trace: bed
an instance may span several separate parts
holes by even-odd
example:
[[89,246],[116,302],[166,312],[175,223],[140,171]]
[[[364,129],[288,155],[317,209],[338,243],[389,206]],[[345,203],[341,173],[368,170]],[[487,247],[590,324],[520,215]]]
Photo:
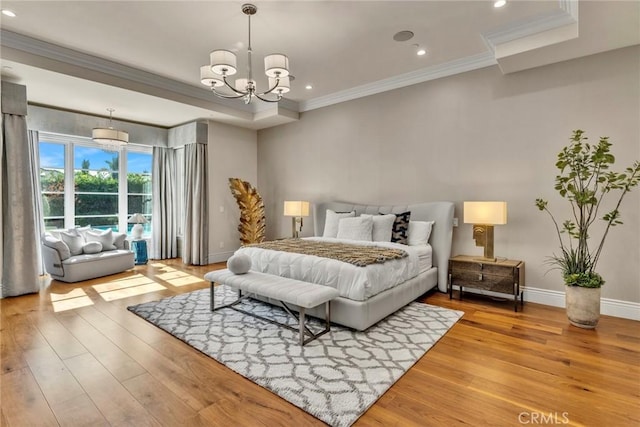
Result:
[[[339,290],[340,296],[331,301],[331,318],[333,322],[358,330],[364,330],[417,298],[426,292],[436,287],[446,293],[448,264],[451,251],[454,204],[450,202],[430,202],[408,205],[381,206],[373,205],[358,205],[340,202],[314,204],[314,236],[322,236],[324,229],[327,209],[337,212],[355,212],[357,217],[363,214],[375,215],[411,211],[411,221],[435,221],[430,235],[428,248],[420,248],[395,244],[386,244],[390,247],[403,247],[410,256],[421,260],[411,269],[402,265],[399,260],[394,260],[372,266],[366,266],[370,270],[365,272],[364,267],[352,267],[336,268],[336,263],[346,265],[340,261],[321,259],[309,255],[289,254],[251,247],[243,247],[236,253],[244,253],[252,257],[252,270],[335,287]],[[371,280],[363,279],[367,285],[359,288],[350,284],[351,276],[368,276]],[[310,315],[323,318],[325,313],[319,307],[317,311],[307,311]],[[277,305],[277,301],[266,300]],[[428,265],[424,264],[424,259],[428,260]]]

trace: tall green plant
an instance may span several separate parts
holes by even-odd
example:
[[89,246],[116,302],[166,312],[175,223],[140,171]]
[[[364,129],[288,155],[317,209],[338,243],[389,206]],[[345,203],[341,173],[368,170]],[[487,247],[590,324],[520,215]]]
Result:
[[[555,188],[561,196],[569,201],[572,211],[572,218],[564,221],[560,225],[547,207],[549,202],[540,198],[536,199],[536,206],[549,214],[555,226],[562,254],[550,256],[551,263],[561,269],[566,285],[598,288],[604,284],[604,280],[595,270],[607,236],[611,227],[622,224],[619,208],[626,194],[640,182],[640,162],[636,161],[623,172],[615,172],[608,169],[615,164],[615,158],[610,152],[611,144],[608,137],[601,137],[598,143],[594,145],[586,143],[587,138],[582,130],[574,130],[569,145],[561,150],[557,158],[556,167],[560,171],[555,180]],[[598,220],[605,221],[605,229],[597,244],[592,250],[589,246],[589,228]],[[599,211],[607,193],[618,198],[614,208],[600,217]]]

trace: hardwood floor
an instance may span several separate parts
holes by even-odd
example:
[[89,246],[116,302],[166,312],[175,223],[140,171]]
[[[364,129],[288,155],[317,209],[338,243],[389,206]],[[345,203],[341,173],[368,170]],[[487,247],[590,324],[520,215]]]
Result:
[[[204,267],[184,266],[179,260],[164,260],[137,267],[133,271],[77,284],[54,283],[39,294],[1,300],[1,426],[111,425],[152,426],[274,426],[278,425],[317,426],[323,423],[127,311],[127,306],[206,287],[202,274],[225,265],[217,264]],[[528,303],[523,312],[513,313],[511,304],[478,297],[459,301],[437,292],[422,299],[428,303],[465,311],[465,315],[433,348],[358,420],[355,426],[531,425],[640,426],[640,322],[604,316],[595,332],[569,326],[562,309]]]

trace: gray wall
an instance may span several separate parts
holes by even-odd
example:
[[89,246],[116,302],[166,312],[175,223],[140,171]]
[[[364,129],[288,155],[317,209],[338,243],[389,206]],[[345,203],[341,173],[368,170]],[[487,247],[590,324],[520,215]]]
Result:
[[242,179],[249,182],[253,185],[257,186],[257,131],[241,128],[216,122],[209,121],[208,136],[208,174],[209,196],[209,263],[215,262],[226,261],[240,246],[238,227],[240,215],[236,202],[230,191],[228,179],[233,177]]
[[[481,255],[483,249],[474,247],[470,225],[462,224],[462,201],[467,200],[504,200],[508,202],[508,225],[495,227],[495,255],[525,261],[528,286],[563,292],[561,276],[557,271],[546,273],[545,257],[558,249],[551,221],[534,207],[535,197],[547,198],[558,219],[569,215],[568,204],[553,191],[556,153],[567,143],[572,130],[582,128],[594,142],[600,136],[610,136],[621,169],[640,157],[640,46],[619,50],[503,76],[496,66],[392,91],[304,113],[298,122],[258,131],[258,185],[267,205],[268,237],[281,237],[290,234],[290,220],[282,216],[282,204],[285,199],[317,201],[338,200],[360,203],[387,204],[442,200],[454,200],[460,225],[454,232],[453,254]],[[608,282],[603,289],[603,297],[640,303],[640,191],[636,190],[625,201],[622,210],[624,225],[611,231],[598,269]],[[305,222],[304,236],[312,233],[312,217]]]

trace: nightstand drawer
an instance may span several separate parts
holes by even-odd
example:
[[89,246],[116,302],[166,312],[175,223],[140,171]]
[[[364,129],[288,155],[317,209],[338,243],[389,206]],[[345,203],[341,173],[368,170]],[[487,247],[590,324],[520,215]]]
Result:
[[507,276],[503,275],[499,275],[489,274],[485,272],[479,273],[468,271],[453,270],[455,271],[451,273],[451,284],[454,286],[468,287],[472,288],[504,293],[513,294],[514,292],[514,280],[513,273]]
[[513,277],[513,267],[509,265],[488,264],[479,262],[451,261],[451,270],[456,271],[462,271],[470,273],[483,274],[488,274],[496,276],[504,276]]

